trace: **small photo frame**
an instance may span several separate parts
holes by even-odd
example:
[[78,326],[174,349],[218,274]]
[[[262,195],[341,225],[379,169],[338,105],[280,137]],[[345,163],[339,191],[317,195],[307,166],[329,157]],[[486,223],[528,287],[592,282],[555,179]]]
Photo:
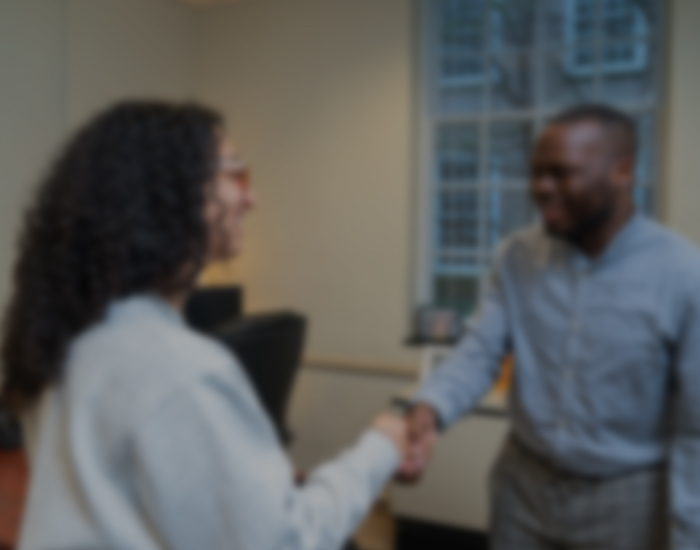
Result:
[[414,331],[418,339],[427,341],[442,342],[451,342],[457,340],[460,336],[462,332],[462,322],[461,317],[457,311],[453,309],[430,306],[420,306],[416,311]]

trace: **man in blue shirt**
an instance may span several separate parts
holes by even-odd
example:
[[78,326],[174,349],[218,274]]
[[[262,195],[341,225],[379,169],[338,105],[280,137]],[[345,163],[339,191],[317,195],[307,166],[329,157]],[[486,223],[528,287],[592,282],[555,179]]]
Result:
[[415,457],[403,466],[403,479],[411,482],[419,478],[438,433],[472,410],[497,378],[503,356],[513,352],[516,366],[508,403],[513,428],[492,475],[492,547],[496,550],[661,550],[669,545],[675,550],[700,549],[700,253],[691,243],[634,212],[633,181],[636,157],[636,132],[631,118],[601,105],[571,109],[552,120],[540,135],[533,153],[530,190],[542,223],[513,234],[501,245],[476,314],[470,319],[468,331],[452,356],[421,386],[409,416]]

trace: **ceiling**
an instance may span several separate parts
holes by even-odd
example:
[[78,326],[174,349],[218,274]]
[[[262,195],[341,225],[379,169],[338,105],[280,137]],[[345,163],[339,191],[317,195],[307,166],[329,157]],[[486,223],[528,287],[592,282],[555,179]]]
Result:
[[231,4],[243,1],[245,0],[176,0],[179,2],[191,6],[191,7],[204,8],[212,7],[220,5]]

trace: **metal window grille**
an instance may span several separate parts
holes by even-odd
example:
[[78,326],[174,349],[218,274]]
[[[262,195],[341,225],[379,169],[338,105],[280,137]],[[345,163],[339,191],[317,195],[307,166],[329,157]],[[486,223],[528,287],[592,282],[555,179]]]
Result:
[[548,118],[565,107],[584,102],[609,103],[633,115],[638,123],[641,144],[637,174],[637,199],[642,209],[653,212],[657,167],[656,139],[662,4],[661,0],[422,0],[425,17],[425,108],[422,140],[427,166],[421,182],[426,236],[422,258],[427,258],[429,267],[419,286],[419,302],[470,311],[475,305],[482,278],[487,270],[495,247],[505,235],[536,220],[528,195],[527,186],[530,150],[535,136]]

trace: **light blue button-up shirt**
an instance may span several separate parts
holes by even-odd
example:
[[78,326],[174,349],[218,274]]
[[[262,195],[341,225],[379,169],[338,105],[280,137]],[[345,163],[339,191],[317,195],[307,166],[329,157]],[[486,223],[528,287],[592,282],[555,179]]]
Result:
[[432,404],[446,427],[473,409],[498,377],[503,355],[514,352],[516,367],[509,399],[509,410],[515,435],[529,448],[565,470],[589,476],[611,476],[666,461],[670,464],[675,548],[700,548],[700,253],[692,244],[648,219],[636,215],[599,257],[591,260],[561,240],[553,239],[538,225],[512,235],[501,246],[477,313],[469,320],[469,330],[452,355],[421,388],[416,399]]

